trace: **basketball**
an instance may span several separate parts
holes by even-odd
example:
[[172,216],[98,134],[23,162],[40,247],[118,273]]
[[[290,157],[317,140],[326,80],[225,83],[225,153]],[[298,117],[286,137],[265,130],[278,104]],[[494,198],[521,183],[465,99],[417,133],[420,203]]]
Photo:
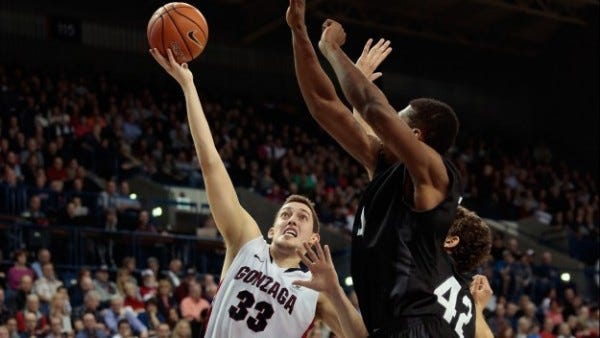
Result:
[[203,51],[206,45],[208,38],[208,26],[206,20],[201,12],[193,6],[186,3],[178,2],[173,2],[165,5],[156,10],[148,22],[147,31],[147,35],[150,47],[158,49],[163,56],[167,56],[166,51],[169,47],[172,51],[176,61],[179,63],[189,62],[199,56]]

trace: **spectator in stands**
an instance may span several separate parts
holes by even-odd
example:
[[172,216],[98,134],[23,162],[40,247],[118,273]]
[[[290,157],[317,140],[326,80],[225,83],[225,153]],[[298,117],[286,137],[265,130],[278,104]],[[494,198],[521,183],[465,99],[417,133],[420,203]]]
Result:
[[545,318],[550,319],[552,322],[554,326],[560,325],[560,324],[564,322],[564,319],[562,313],[562,307],[558,300],[553,298],[550,302],[550,308],[546,311],[545,316]]
[[73,307],[78,307],[83,305],[83,301],[85,294],[89,291],[94,289],[93,280],[87,275],[83,275],[78,279],[78,283],[72,286],[69,290],[70,302]]
[[120,150],[118,159],[119,167],[119,175],[121,179],[128,179],[132,177],[136,174],[141,173],[143,163],[137,158],[131,154],[131,146],[126,143],[121,143]]
[[7,330],[8,328],[10,338],[20,338],[20,333],[19,335],[17,321],[15,317],[12,317],[7,320],[6,324]]
[[534,267],[537,278],[535,288],[537,292],[536,299],[541,299],[540,295],[543,295],[547,293],[552,289],[556,289],[558,282],[559,275],[558,270],[552,263],[552,255],[549,251],[542,252],[542,258],[540,263],[538,266]]
[[181,281],[180,279],[181,275],[182,262],[178,259],[172,259],[169,264],[169,268],[164,274],[165,276],[170,282],[173,287],[176,288],[180,285]]
[[158,285],[153,271],[149,269],[146,269],[141,272],[142,278],[142,285],[140,289],[140,295],[143,301],[147,301],[147,300],[156,296]]
[[[102,316],[100,310],[100,297],[99,293],[95,290],[91,290],[86,293],[84,297],[84,304],[73,309],[72,317],[73,321],[79,320],[83,320],[84,314],[92,314],[95,318],[96,321],[102,321]],[[85,319],[84,322],[85,325]]]
[[203,275],[203,277],[201,281],[202,291],[203,298],[204,298],[210,303],[212,303],[212,301],[218,289],[218,284],[217,284],[213,275],[208,273]]
[[100,264],[105,265],[110,264],[114,268],[116,268],[114,253],[115,239],[113,235],[110,235],[110,233],[120,230],[118,226],[118,222],[119,222],[117,213],[114,208],[110,208],[105,211],[105,216],[103,228],[108,233],[96,242]]
[[45,318],[42,325],[42,321],[39,320],[34,313],[28,312],[23,316],[23,328],[19,330],[21,338],[44,337],[49,330],[48,326],[45,323]]
[[61,321],[61,325],[62,329],[61,332],[69,334],[69,335],[73,333],[73,328],[70,314],[66,312],[65,303],[65,298],[62,293],[58,293],[54,295],[50,303],[49,318],[59,318]]
[[36,171],[43,166],[38,162],[38,158],[34,155],[30,155],[32,156],[26,157],[26,161],[22,168],[21,168],[23,176],[24,183],[28,186],[34,186],[35,184]]
[[121,267],[127,271],[128,275],[128,280],[136,285],[138,285],[138,279],[136,275],[137,274],[136,269],[136,260],[134,257],[128,256],[123,258],[121,263]]
[[145,306],[139,294],[139,291],[137,285],[129,281],[124,284],[124,295],[125,293],[124,302],[124,306],[129,307],[134,311],[138,313],[145,311]]
[[152,271],[155,278],[155,279],[159,277],[160,273],[160,264],[159,260],[155,257],[149,257],[147,260],[147,269],[151,270]]
[[117,204],[118,209],[122,211],[127,210],[139,210],[141,207],[141,203],[135,199],[130,198],[131,193],[128,181],[123,180],[120,184],[120,189]]
[[6,156],[4,165],[6,169],[7,168],[11,169],[14,174],[19,182],[22,182],[24,179],[20,164],[16,154],[12,151],[9,151],[7,155]]
[[34,284],[34,291],[38,296],[42,304],[49,304],[52,299],[57,292],[58,287],[60,287],[63,283],[55,278],[54,265],[50,262],[44,262],[42,268],[42,277],[37,280]]
[[175,298],[180,304],[183,299],[189,295],[189,290],[190,290],[189,286],[192,284],[197,283],[197,270],[193,267],[189,267],[186,271],[185,277],[177,288],[175,288],[174,295]]
[[104,330],[100,329],[98,324],[97,319],[92,313],[85,313],[83,316],[83,323],[84,329],[77,333],[76,338],[106,338],[107,336]]
[[543,327],[540,332],[540,338],[556,338],[556,337],[553,332],[554,332],[554,324],[551,318],[545,318]]
[[118,323],[118,328],[117,333],[112,337],[115,338],[131,338],[135,337],[131,328],[131,324],[125,319],[121,319]]
[[34,195],[30,197],[29,205],[28,209],[21,213],[21,217],[22,217],[34,224],[39,225],[48,225],[49,223],[45,213],[42,209],[42,205],[40,196]]
[[170,338],[171,336],[169,325],[164,323],[159,325],[156,331],[156,338]]
[[9,270],[7,276],[8,282],[8,286],[13,290],[17,290],[19,286],[21,280],[24,275],[29,276],[33,280],[34,276],[34,272],[29,268],[27,266],[27,252],[24,250],[16,250],[13,254],[14,261],[14,265]]
[[57,156],[53,158],[51,167],[47,168],[46,175],[49,181],[59,181],[64,183],[68,178],[67,170],[64,166],[63,158]]
[[118,295],[112,297],[110,308],[105,310],[103,314],[104,322],[113,335],[120,332],[118,326],[123,320],[131,326],[135,332],[139,333],[142,336],[147,337],[147,329],[137,317],[136,313],[130,309],[123,307],[123,298]]
[[110,180],[106,182],[105,190],[101,192],[99,196],[98,205],[105,210],[109,209],[109,208],[117,210],[118,208],[118,203],[119,195],[117,189],[116,181]]
[[2,325],[0,325],[0,338],[9,338],[9,331],[6,326]]
[[172,338],[192,338],[192,330],[190,324],[187,320],[180,320],[177,324],[173,330]]
[[102,304],[106,304],[110,301],[111,297],[117,294],[117,289],[116,284],[109,279],[109,270],[107,265],[101,265],[96,273],[96,278],[93,282],[94,286],[94,290],[98,293],[99,300]]
[[187,320],[192,321],[200,322],[204,319],[201,316],[202,311],[210,309],[210,304],[206,299],[202,298],[202,290],[200,284],[196,282],[189,283],[189,295],[182,300],[180,304],[180,309],[182,317]]
[[169,318],[169,313],[171,309],[177,309],[178,305],[174,298],[172,294],[172,286],[171,282],[167,279],[162,279],[158,281],[157,297],[156,295],[157,303],[157,308],[159,313],[165,318]]
[[138,314],[139,320],[148,328],[149,336],[155,336],[156,332],[160,325],[160,324],[165,323],[165,319],[159,311],[158,313],[157,302],[155,298],[150,298],[145,305],[145,311]]
[[10,297],[7,302],[10,310],[14,313],[17,311],[21,310],[25,307],[27,298],[30,295],[34,294],[33,289],[33,278],[29,275],[23,275],[21,278],[18,289],[13,293],[12,291]]
[[[32,328],[39,332],[43,333],[47,332],[49,328],[47,324],[47,319],[45,315],[40,311],[40,304],[39,299],[36,295],[32,294],[27,297],[26,305],[24,309],[16,313],[17,324],[19,332],[31,332]],[[30,323],[29,315],[32,315],[34,319],[33,326]]]
[[141,232],[158,233],[157,228],[151,223],[148,211],[147,210],[143,210],[139,212],[137,228],[136,230]]
[[37,261],[33,262],[31,265],[32,270],[36,273],[36,278],[41,278],[43,275],[42,271],[42,267],[44,263],[51,262],[51,254],[49,250],[45,248],[42,248],[38,250],[37,255]]

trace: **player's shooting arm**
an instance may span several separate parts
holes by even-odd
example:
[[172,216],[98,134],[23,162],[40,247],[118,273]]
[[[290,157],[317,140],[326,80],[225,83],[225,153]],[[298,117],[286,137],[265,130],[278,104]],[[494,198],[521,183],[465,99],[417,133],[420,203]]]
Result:
[[256,237],[260,236],[260,231],[255,221],[240,204],[232,182],[229,176],[216,148],[194,84],[193,81],[182,87],[185,96],[190,128],[205,183],[207,196],[212,214],[216,224],[226,243],[228,251],[232,250],[236,253],[243,244]]
[[350,104],[357,110],[374,131],[384,144],[401,162],[405,163],[413,178],[420,184],[428,184],[432,180],[429,171],[429,166],[431,159],[431,153],[427,150],[425,145],[418,141],[410,127],[402,120],[398,118],[396,110],[391,106],[383,93],[357,69],[349,58],[343,51],[340,46],[345,39],[345,34],[340,25],[332,20],[328,20],[319,45],[323,53],[333,68],[343,91]]
[[155,49],[152,54],[165,70],[178,81],[184,93],[189,125],[202,172],[210,208],[216,224],[227,245],[227,251],[223,269],[225,271],[243,244],[252,239],[261,235],[260,230],[254,220],[239,203],[233,184],[215,146],[208,123],[206,118],[193,80],[193,76],[186,64],[180,65],[176,63],[170,50],[168,50],[168,59],[165,58]]
[[371,173],[374,169],[379,148],[379,142],[374,138],[367,135],[350,111],[338,97],[334,85],[323,70],[308,35],[304,19],[305,4],[303,0],[291,0],[287,15],[287,20],[292,32],[292,41],[296,75],[303,98],[312,116],[339,144]]

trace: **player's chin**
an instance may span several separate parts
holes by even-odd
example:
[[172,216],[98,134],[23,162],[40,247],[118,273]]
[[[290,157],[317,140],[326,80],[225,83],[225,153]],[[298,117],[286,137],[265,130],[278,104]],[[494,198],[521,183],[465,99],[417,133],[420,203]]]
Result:
[[303,245],[302,244],[298,237],[283,234],[277,238],[277,241],[281,244],[285,244],[283,245],[290,246],[300,247]]

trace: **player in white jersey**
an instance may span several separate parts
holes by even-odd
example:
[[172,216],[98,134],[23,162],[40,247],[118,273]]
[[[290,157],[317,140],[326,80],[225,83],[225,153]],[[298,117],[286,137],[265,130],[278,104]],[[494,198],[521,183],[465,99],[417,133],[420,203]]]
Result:
[[212,338],[274,337],[302,337],[310,328],[314,319],[321,319],[337,334],[342,335],[339,320],[329,300],[322,295],[310,289],[292,285],[293,280],[310,278],[310,273],[296,255],[296,251],[305,252],[302,242],[315,243],[319,241],[319,228],[317,216],[310,200],[296,194],[289,197],[278,212],[273,225],[267,233],[272,244],[266,243],[255,220],[239,203],[234,187],[216,148],[193,81],[193,76],[186,63],[179,65],[174,59],[171,50],[167,50],[167,59],[156,49],[151,49],[151,54],[156,60],[181,86],[185,97],[189,125],[202,172],[211,211],[219,230],[225,240],[226,252],[219,290],[215,296],[205,335]]

